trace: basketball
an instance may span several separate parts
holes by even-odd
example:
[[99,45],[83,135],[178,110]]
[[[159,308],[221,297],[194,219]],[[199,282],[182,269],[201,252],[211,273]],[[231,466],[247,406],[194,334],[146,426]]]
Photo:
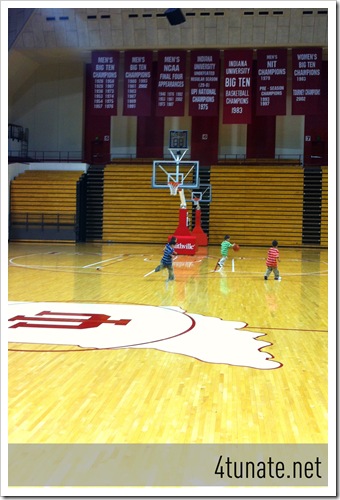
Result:
[[234,252],[235,251],[239,251],[240,250],[240,246],[237,244],[236,243],[233,247]]

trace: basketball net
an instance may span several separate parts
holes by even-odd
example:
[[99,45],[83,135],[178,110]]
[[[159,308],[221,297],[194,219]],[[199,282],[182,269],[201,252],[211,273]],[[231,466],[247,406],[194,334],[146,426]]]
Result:
[[200,210],[200,206],[199,204],[200,198],[193,198],[194,205],[196,206],[197,210]]
[[180,182],[169,181],[168,184],[170,191],[170,195],[177,195],[178,187],[179,189]]

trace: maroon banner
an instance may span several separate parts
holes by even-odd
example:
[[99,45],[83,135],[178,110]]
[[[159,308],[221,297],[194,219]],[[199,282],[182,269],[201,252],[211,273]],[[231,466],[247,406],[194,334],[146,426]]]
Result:
[[228,50],[224,52],[224,67],[223,74],[224,82],[223,121],[224,124],[250,124],[252,115],[251,108],[253,52],[252,50]]
[[292,115],[311,115],[320,113],[322,74],[322,48],[307,48],[305,49],[292,49],[292,67],[293,71],[292,78]]
[[215,50],[209,51],[192,51],[190,61],[190,89],[189,112],[189,116],[218,116],[219,106],[219,76],[220,62],[219,51]]
[[91,81],[92,90],[91,109],[92,114],[109,115],[117,115],[117,91],[118,77],[119,55],[119,51],[97,51],[92,52]]
[[158,58],[157,84],[156,105],[156,116],[183,116],[184,114],[185,91],[186,51],[158,51]]
[[256,114],[260,116],[286,115],[287,74],[287,49],[273,49],[271,50],[257,50],[257,85],[256,108]]
[[132,116],[149,116],[151,112],[152,62],[152,51],[125,51],[124,72],[124,92],[123,115]]

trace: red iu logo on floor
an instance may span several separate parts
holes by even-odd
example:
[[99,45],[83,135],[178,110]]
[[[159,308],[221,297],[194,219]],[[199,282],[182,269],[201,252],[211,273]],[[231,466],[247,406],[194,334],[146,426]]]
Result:
[[13,351],[13,344],[19,344],[23,351],[22,344],[77,346],[94,349],[147,348],[188,356],[202,362],[217,363],[248,367],[265,370],[277,369],[283,365],[279,362],[274,360],[271,354],[263,350],[272,344],[261,339],[265,334],[246,330],[247,322],[231,321],[190,313],[176,306],[163,307],[146,305],[124,304],[37,303],[10,302],[7,337]]
[[[121,325],[126,326],[132,319],[123,319],[115,320],[110,319],[110,316],[103,314],[81,314],[87,318],[79,319],[79,313],[74,313],[43,311],[32,317],[28,317],[20,315],[14,317],[8,320],[11,321],[19,321],[8,328],[30,327],[39,328],[56,328],[79,329],[95,328],[98,327],[104,323],[108,324]],[[66,321],[67,323],[74,322],[79,324],[74,325],[59,324]],[[27,321],[41,321],[41,323],[30,323]],[[57,323],[50,324],[51,320],[52,321]],[[78,317],[72,317],[77,315]],[[49,323],[45,322],[49,320]]]

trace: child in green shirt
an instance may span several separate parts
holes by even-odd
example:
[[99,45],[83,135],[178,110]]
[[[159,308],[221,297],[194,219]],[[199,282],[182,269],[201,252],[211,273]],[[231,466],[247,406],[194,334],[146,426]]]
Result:
[[224,239],[221,244],[221,257],[219,261],[218,260],[218,265],[221,269],[223,267],[225,262],[228,257],[228,254],[229,248],[234,247],[235,243],[230,243],[230,237],[229,235],[225,235]]

